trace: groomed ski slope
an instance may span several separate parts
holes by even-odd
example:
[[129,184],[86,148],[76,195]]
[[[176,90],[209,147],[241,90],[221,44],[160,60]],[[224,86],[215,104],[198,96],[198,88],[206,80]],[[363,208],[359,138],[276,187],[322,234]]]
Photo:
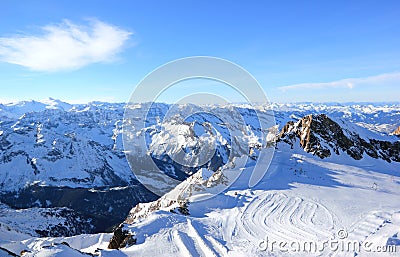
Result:
[[[204,201],[191,202],[189,206],[190,216],[185,216],[164,211],[157,211],[139,222],[126,226],[137,234],[137,244],[120,250],[107,250],[106,246],[111,234],[78,236],[90,243],[79,244],[77,238],[28,239],[19,243],[7,243],[7,249],[19,252],[24,249],[32,249],[26,256],[64,256],[44,253],[50,248],[42,248],[56,242],[68,242],[72,248],[92,253],[98,248],[103,249],[96,252],[101,256],[334,256],[375,256],[398,256],[400,249],[400,180],[400,165],[370,158],[366,156],[361,161],[356,161],[344,155],[336,156],[323,160],[298,150],[281,149],[276,152],[267,174],[258,185],[251,189],[247,185],[250,173],[248,168],[242,171],[233,169],[225,172],[228,178],[233,177],[235,172],[241,172],[239,179],[228,189],[221,194]],[[356,242],[369,244],[369,248],[335,250],[327,245],[321,250],[322,242],[334,240],[340,243]],[[310,252],[289,248],[289,244],[296,246],[305,242],[314,242],[320,248]],[[372,252],[380,250],[388,244],[397,245],[396,253],[382,253]],[[288,246],[281,251],[277,246],[279,242],[286,242]],[[208,193],[206,190],[195,192],[195,198]],[[63,246],[55,245],[60,254],[64,253]],[[270,243],[266,250],[266,239]],[[272,241],[276,242],[271,249]]]
[[[400,233],[400,188],[399,165],[365,157],[362,161],[355,161],[343,155],[324,160],[305,154],[290,154],[289,151],[282,150],[277,153],[266,177],[253,189],[246,188],[248,177],[245,169],[235,184],[223,194],[202,202],[195,202],[190,205],[191,218],[160,211],[139,223],[130,226],[138,235],[138,244],[121,251],[130,256],[180,256],[275,256],[298,255],[296,251],[281,252],[275,245],[275,249],[265,249],[265,244],[259,244],[264,240],[292,243],[314,242],[321,243],[330,239],[345,243],[354,241],[371,243],[368,249],[335,250],[326,246],[325,250],[308,253],[303,251],[299,254],[306,254],[326,256],[354,256],[354,251],[364,256],[396,256],[388,253],[365,252],[372,248],[386,246],[388,240],[393,243]],[[400,250],[398,242],[397,255]],[[342,238],[344,232],[346,237]]]

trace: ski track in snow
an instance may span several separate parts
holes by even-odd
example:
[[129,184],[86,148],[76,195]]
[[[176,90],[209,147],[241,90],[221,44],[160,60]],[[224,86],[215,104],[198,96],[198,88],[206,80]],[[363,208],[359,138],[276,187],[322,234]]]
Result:
[[270,238],[279,241],[285,241],[290,242],[308,240],[317,240],[323,238],[329,238],[332,234],[335,224],[332,214],[322,205],[312,201],[295,196],[291,196],[281,193],[266,193],[255,198],[247,207],[242,215],[237,219],[237,223],[253,240],[260,240],[260,235],[268,236]]
[[[370,252],[365,252],[361,244],[367,240],[368,242],[376,245],[382,246],[386,245],[387,236],[385,237],[384,233],[381,233],[384,227],[388,224],[392,225],[392,216],[394,212],[382,211],[370,211],[359,220],[352,225],[347,232],[345,238],[341,239],[344,243],[355,242],[359,242],[360,246],[361,253],[356,253],[362,256],[393,256],[393,253],[386,253],[382,252],[378,253]],[[356,256],[355,252],[351,251],[347,252],[343,252],[337,251],[330,256]],[[384,241],[380,240],[380,241],[373,237],[381,237],[383,235]]]
[[192,239],[185,233],[181,232],[175,229],[172,233],[172,240],[177,247],[180,253],[180,256],[200,256],[199,254],[194,247],[194,243]]
[[[311,241],[316,242],[321,242],[332,238],[340,227],[338,219],[334,214],[323,205],[309,199],[282,193],[274,192],[268,192],[257,196],[246,206],[242,214],[236,217],[236,226],[231,236],[230,241],[235,241],[235,238],[245,238],[252,243],[259,241],[264,236],[268,236],[270,241],[299,242]],[[228,256],[229,252],[225,246],[209,235],[201,236],[197,231],[190,220],[188,220],[188,233],[183,233],[186,239],[182,241],[186,247],[192,247],[192,252],[188,255],[183,253],[183,256]],[[343,240],[355,240],[361,243],[365,240],[379,231],[390,219],[392,212],[382,211],[371,211],[360,220],[353,224],[348,231],[348,237]],[[355,253],[331,252],[324,251],[319,254],[322,256],[332,256],[353,254]]]
[[392,216],[393,212],[381,211],[372,211],[367,214],[362,219],[351,226],[348,233],[348,240],[356,240],[362,242],[367,239],[371,235],[377,233],[381,227],[383,227],[386,223]]
[[191,236],[195,243],[195,247],[200,250],[200,256],[209,257],[215,256],[219,256],[219,255],[214,249],[213,245],[207,241],[206,241],[204,237],[200,236],[199,232],[197,230],[190,219],[189,218],[187,223],[188,227],[188,235]]
[[184,257],[188,256],[201,257],[208,257],[227,256],[228,251],[227,248],[210,235],[203,235],[198,229],[196,225],[196,221],[190,220],[192,219],[187,219],[187,221],[184,225],[184,229],[179,229],[175,228],[169,232],[169,241],[177,251],[177,255]]
[[227,249],[220,243],[210,235],[202,235],[198,230],[191,219],[187,219],[187,230],[186,232],[175,230],[172,232],[173,238],[173,244],[177,246],[182,256],[195,256],[208,257],[227,256]]

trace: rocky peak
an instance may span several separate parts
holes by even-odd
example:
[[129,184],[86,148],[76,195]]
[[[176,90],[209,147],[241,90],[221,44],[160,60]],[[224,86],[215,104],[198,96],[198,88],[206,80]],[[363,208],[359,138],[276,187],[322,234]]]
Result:
[[400,136],[400,126],[398,128],[397,126],[397,130],[396,128],[392,133],[395,135]]
[[298,140],[300,146],[307,152],[316,155],[322,159],[330,156],[334,153],[338,155],[341,153],[346,153],[354,159],[358,160],[363,158],[364,153],[374,158],[379,158],[389,162],[393,161],[400,162],[400,143],[367,138],[363,138],[354,131],[352,131],[334,121],[324,114],[310,115],[305,116],[296,122],[290,121],[285,124],[278,137],[278,142],[284,142],[288,144],[293,148]]

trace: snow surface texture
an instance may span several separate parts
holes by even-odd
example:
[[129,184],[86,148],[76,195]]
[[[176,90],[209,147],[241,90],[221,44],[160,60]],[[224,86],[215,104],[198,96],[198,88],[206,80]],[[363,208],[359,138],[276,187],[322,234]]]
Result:
[[[123,228],[136,235],[136,244],[117,250],[106,249],[112,234],[79,235],[74,237],[54,238],[33,238],[16,231],[0,227],[0,255],[4,248],[14,253],[26,252],[26,256],[83,256],[83,252],[107,256],[284,256],[291,255],[352,256],[356,253],[360,256],[396,256],[400,251],[400,164],[395,162],[391,163],[365,155],[361,160],[355,160],[346,154],[332,155],[323,159],[306,152],[297,143],[292,147],[282,142],[278,146],[266,176],[254,188],[249,188],[248,184],[251,174],[251,163],[244,169],[236,169],[228,162],[221,171],[214,172],[204,169],[190,177],[167,195],[164,199],[177,199],[189,197],[187,207],[189,216],[171,212],[177,205],[166,203],[164,208],[154,211],[148,208],[152,203],[142,205],[138,213],[135,207]],[[381,133],[377,138],[386,137],[389,131],[382,130],[382,124],[398,126],[399,105],[364,106],[305,105],[276,105],[278,122],[281,128],[286,121],[302,117],[306,114],[323,112],[335,118],[347,117],[354,123],[365,122]],[[397,254],[369,252],[365,248],[346,251],[334,251],[328,247],[314,253],[289,251],[285,252],[281,251],[275,242],[297,243],[310,242],[322,243],[327,240],[337,240],[345,243],[352,240],[362,243],[371,243],[370,248],[397,245]],[[196,201],[204,195],[208,195],[221,186],[217,181],[227,181],[240,175],[233,185],[216,196],[204,201]],[[365,131],[353,126],[357,133],[363,136]],[[244,162],[244,158],[237,157],[232,162],[237,163]],[[387,138],[391,141],[396,141],[394,137]],[[267,238],[269,243],[267,249],[266,244]]]
[[[125,228],[136,234],[138,244],[121,249],[127,255],[151,256],[156,254],[163,256],[265,256],[298,255],[300,251],[294,252],[281,252],[277,246],[272,250],[271,241],[291,243],[314,242],[320,246],[326,241],[332,238],[344,243],[356,241],[360,243],[371,244],[369,250],[397,244],[397,254],[400,249],[396,239],[400,229],[399,217],[400,213],[400,192],[399,163],[389,164],[382,160],[378,160],[367,157],[360,161],[345,157],[328,160],[323,160],[309,154],[302,153],[302,149],[297,149],[297,153],[283,147],[276,153],[268,174],[256,188],[249,189],[247,185],[249,177],[247,170],[239,171],[226,169],[224,173],[228,179],[235,172],[241,172],[241,177],[224,193],[206,201],[189,203],[189,217],[163,211],[149,212],[146,218],[138,219],[132,224],[127,224]],[[386,256],[391,254],[371,252],[365,252],[369,249],[349,249],[349,251],[333,251],[327,247],[322,251],[310,252],[311,256],[318,254],[325,256],[354,256],[355,251],[362,256]],[[194,191],[192,197],[196,198],[212,189]],[[178,196],[185,193],[178,189],[170,193]],[[259,244],[268,239],[270,243],[269,248],[265,250],[265,244]],[[346,238],[340,239],[337,232],[349,234]],[[300,255],[308,255],[301,251]]]

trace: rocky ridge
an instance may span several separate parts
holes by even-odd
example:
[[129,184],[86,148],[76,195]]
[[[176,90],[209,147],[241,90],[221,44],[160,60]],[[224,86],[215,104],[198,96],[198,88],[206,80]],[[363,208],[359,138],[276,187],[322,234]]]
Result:
[[307,152],[318,156],[323,159],[328,157],[334,154],[338,155],[344,153],[350,156],[355,160],[359,160],[363,158],[365,154],[375,159],[379,158],[389,162],[400,162],[400,142],[396,141],[388,141],[371,138],[363,138],[356,132],[349,129],[344,122],[340,125],[326,115],[322,114],[318,115],[307,115],[296,122],[290,121],[283,127],[278,137],[278,142],[283,142],[289,144],[292,148],[298,140],[300,146]]
[[397,130],[396,128],[392,133],[395,135],[400,135],[400,126],[398,128],[397,126]]

